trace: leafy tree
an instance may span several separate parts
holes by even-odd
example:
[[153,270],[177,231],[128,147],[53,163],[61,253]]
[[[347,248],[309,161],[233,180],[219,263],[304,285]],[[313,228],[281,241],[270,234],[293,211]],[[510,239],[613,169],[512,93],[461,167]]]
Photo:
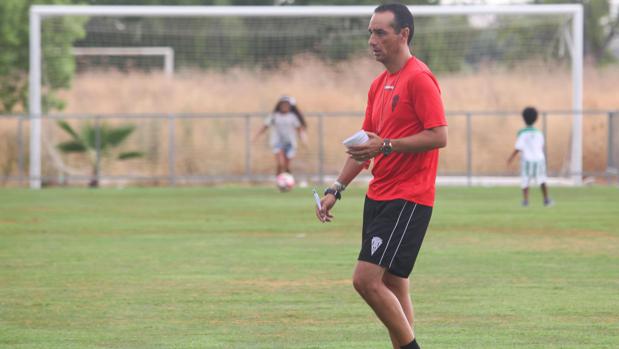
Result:
[[565,3],[571,3],[582,4],[584,8],[584,45],[585,55],[593,58],[595,62],[600,63],[608,62],[613,60],[612,56],[608,50],[610,44],[613,39],[619,32],[619,12],[613,19],[610,13],[610,0],[534,0],[534,3],[546,4]]
[[[124,37],[115,34],[119,19],[93,18],[99,28],[110,28],[96,33],[91,33],[78,44],[88,46],[90,42],[105,42],[112,46],[126,44],[128,35],[135,44],[149,44],[154,35],[157,36],[157,45],[173,47],[175,54],[175,66],[180,67],[194,66],[205,68],[226,69],[231,67],[250,63],[255,68],[255,62],[260,62],[261,67],[275,67],[299,54],[315,54],[329,60],[344,60],[367,49],[367,36],[358,33],[366,33],[368,18],[322,18],[319,22],[314,19],[301,18],[295,19],[295,25],[282,28],[281,22],[258,18],[191,18],[183,19],[184,26],[192,28],[192,36],[185,36],[169,29],[178,27],[178,18],[149,18],[121,18]],[[87,0],[92,4],[104,5],[119,4],[166,5],[298,5],[377,5],[376,0]],[[276,46],[270,46],[261,38],[282,31]],[[410,0],[403,2],[410,5],[422,5],[437,4],[439,0]],[[123,70],[123,61],[109,60]],[[222,40],[220,35],[234,35],[232,40]]]
[[[65,120],[58,120],[58,126],[64,130],[72,139],[58,144],[57,148],[64,153],[79,153],[86,154],[89,160],[92,170],[92,178],[88,186],[94,187],[98,187],[98,181],[99,165],[97,157],[97,148],[101,158],[112,158],[113,155],[112,150],[120,145],[132,134],[135,129],[135,125],[126,125],[114,127],[103,124],[99,126],[95,126],[91,124],[86,124],[78,134]],[[113,159],[124,160],[138,158],[144,156],[143,152],[133,151],[121,152]]]
[[413,38],[413,53],[437,72],[451,72],[460,70],[465,66],[467,53],[469,52],[475,37],[476,33],[472,31],[465,16],[442,16],[438,17],[422,17],[415,20],[416,28],[416,32]]
[[[82,0],[1,0],[0,5],[0,112],[11,112],[19,108],[26,109],[28,96],[27,92],[28,84],[29,58],[29,9],[31,5],[40,4],[80,4]],[[43,104],[44,111],[63,108],[62,102],[56,98],[54,92],[60,89],[69,87],[74,71],[74,61],[70,51],[73,41],[86,35],[83,29],[84,18],[64,18],[53,23],[56,30],[50,27],[51,23],[44,23],[42,30],[42,51],[50,58],[45,60],[45,68],[42,74],[42,80],[44,85]]]

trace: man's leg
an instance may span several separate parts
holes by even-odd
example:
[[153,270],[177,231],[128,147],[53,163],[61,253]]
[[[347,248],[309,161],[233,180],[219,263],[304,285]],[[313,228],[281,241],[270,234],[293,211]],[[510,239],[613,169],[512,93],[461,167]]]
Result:
[[407,316],[397,296],[384,284],[383,277],[385,273],[385,268],[374,264],[362,261],[358,261],[356,268],[354,272],[353,281],[354,286],[357,291],[374,311],[378,317],[388,329],[390,334],[398,344],[398,348],[412,342],[414,337],[412,329]]
[[[407,319],[413,331],[414,336],[414,329],[413,322],[414,314],[413,307],[409,292],[409,279],[396,276],[386,271],[383,276],[383,281],[387,288],[392,291],[398,300]],[[390,333],[391,340],[394,349],[400,349],[400,345],[391,331]]]

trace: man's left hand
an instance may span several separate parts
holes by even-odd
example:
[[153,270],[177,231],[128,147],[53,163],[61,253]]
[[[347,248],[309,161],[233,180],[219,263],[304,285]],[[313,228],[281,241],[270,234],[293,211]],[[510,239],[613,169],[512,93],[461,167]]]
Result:
[[383,139],[374,133],[370,132],[366,132],[369,138],[367,142],[361,145],[356,146],[352,146],[348,148],[347,153],[355,160],[359,162],[364,162],[372,158],[381,153],[380,149],[383,144]]

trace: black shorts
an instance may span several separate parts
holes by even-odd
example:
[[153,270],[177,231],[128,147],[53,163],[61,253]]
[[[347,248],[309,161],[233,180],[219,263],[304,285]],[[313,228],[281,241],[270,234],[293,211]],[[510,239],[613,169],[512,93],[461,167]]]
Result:
[[400,277],[407,278],[411,273],[431,218],[432,207],[401,199],[386,201],[378,201],[365,197],[362,238],[362,245],[358,260],[364,261],[385,267],[390,273]]

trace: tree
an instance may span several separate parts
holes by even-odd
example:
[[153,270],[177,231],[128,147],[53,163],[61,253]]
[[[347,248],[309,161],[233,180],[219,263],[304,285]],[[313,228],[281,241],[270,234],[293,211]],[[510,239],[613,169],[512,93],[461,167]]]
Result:
[[[29,58],[29,10],[31,5],[38,4],[80,4],[82,0],[1,0],[0,5],[0,112],[12,112],[19,108],[23,110],[27,109]],[[75,63],[70,51],[73,42],[85,35],[83,25],[86,20],[85,18],[65,18],[53,23],[57,27],[62,30],[53,30],[46,23],[42,29],[42,49],[44,53],[54,52],[45,63],[48,68],[42,72],[42,79],[44,87],[43,104],[43,111],[63,108],[63,103],[55,97],[55,91],[69,87],[75,68]]]
[[[63,142],[57,145],[57,148],[64,153],[79,153],[86,154],[89,160],[92,170],[92,178],[88,185],[91,187],[98,187],[99,162],[97,154],[100,154],[101,158],[111,158],[113,154],[112,150],[120,145],[132,134],[135,129],[135,125],[126,125],[114,127],[103,124],[99,126],[95,126],[91,124],[87,124],[82,128],[80,133],[76,132],[65,120],[59,120],[57,125],[61,128],[71,137],[71,140]],[[127,160],[142,157],[144,153],[136,151],[126,151],[118,154],[115,158],[117,160]]]
[[585,55],[591,57],[597,63],[603,63],[614,60],[608,51],[610,44],[614,37],[619,31],[619,12],[613,19],[610,14],[610,0],[534,0],[534,3],[546,4],[563,3],[571,3],[582,4],[584,8],[584,45]]
[[[107,28],[96,33],[92,33],[76,44],[87,46],[94,42],[105,42],[112,46],[126,44],[130,35],[131,45],[149,41],[151,33],[165,33],[157,44],[173,48],[175,53],[175,66],[179,68],[196,67],[211,69],[226,69],[243,65],[253,68],[258,61],[261,68],[272,68],[290,61],[296,56],[306,54],[314,54],[329,60],[340,61],[365,52],[367,37],[351,36],[350,33],[366,33],[369,16],[364,18],[323,18],[319,21],[306,18],[298,18],[295,25],[282,30],[280,21],[272,21],[268,19],[244,18],[189,18],[183,19],[184,26],[192,28],[192,36],[186,36],[172,28],[178,28],[178,18],[93,18],[99,28]],[[106,5],[124,4],[129,5],[271,5],[377,5],[376,0],[87,0],[89,4]],[[264,37],[281,31],[281,35],[277,39],[279,44],[266,48]],[[438,4],[439,0],[409,0],[403,2],[410,5],[425,5]],[[221,40],[226,35],[234,35],[234,40]],[[117,26],[122,21],[122,37]],[[120,60],[117,68],[123,69]]]

